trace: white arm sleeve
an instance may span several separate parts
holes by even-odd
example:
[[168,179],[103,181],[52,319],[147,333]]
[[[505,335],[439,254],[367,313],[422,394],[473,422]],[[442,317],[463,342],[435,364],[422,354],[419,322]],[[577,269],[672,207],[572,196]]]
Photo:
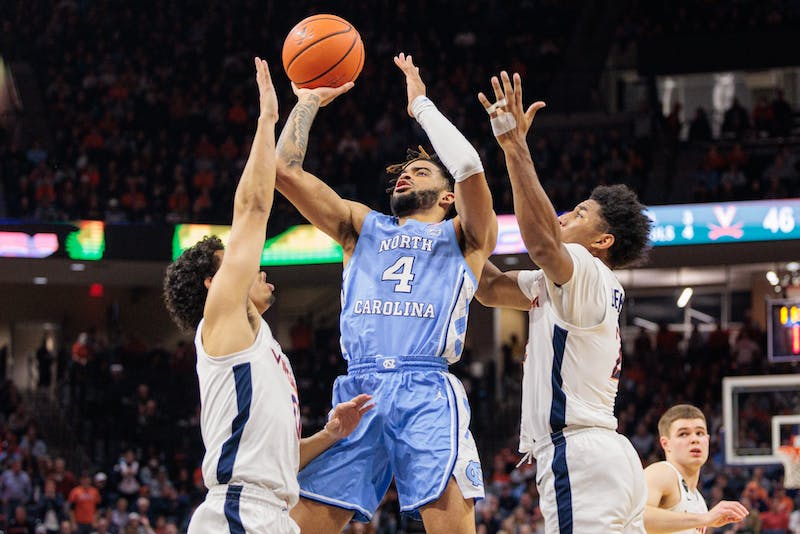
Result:
[[473,175],[484,172],[478,153],[463,135],[437,108],[426,96],[420,95],[413,100],[411,107],[413,115],[426,133],[437,155],[453,177],[457,183]]

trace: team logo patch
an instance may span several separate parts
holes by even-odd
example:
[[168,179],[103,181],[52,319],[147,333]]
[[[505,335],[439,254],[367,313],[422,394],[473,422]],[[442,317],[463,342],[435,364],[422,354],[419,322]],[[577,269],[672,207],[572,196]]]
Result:
[[438,224],[434,224],[436,225],[430,225],[426,228],[426,232],[429,236],[434,237],[439,237],[442,233],[442,229],[440,225]]
[[483,487],[483,479],[481,467],[479,462],[473,460],[469,462],[465,470],[465,474],[472,484],[476,487]]
[[383,365],[384,369],[395,369],[396,367],[396,363],[395,359],[386,359],[383,361]]

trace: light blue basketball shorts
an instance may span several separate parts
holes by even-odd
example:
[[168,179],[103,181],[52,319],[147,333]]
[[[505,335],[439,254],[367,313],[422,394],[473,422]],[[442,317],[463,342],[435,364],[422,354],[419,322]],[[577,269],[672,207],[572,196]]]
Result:
[[372,394],[375,408],[365,414],[357,429],[347,438],[341,440],[311,462],[298,474],[302,497],[336,507],[354,511],[356,521],[369,522],[394,477],[402,512],[419,517],[419,508],[438,500],[452,475],[465,498],[482,499],[484,495],[482,472],[473,436],[469,430],[470,410],[464,389],[459,380],[447,371],[446,360],[436,357],[416,357],[390,358],[381,357],[350,362],[347,375],[338,377],[333,388],[333,406],[362,393]]

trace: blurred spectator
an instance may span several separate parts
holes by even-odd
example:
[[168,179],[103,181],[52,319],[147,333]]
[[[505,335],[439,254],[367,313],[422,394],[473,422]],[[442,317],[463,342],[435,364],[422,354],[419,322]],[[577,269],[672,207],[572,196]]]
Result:
[[100,495],[96,488],[91,485],[91,478],[88,472],[81,473],[79,485],[72,489],[68,497],[68,501],[71,505],[71,520],[76,526],[76,534],[91,534],[94,525],[95,515],[97,508],[101,501]]

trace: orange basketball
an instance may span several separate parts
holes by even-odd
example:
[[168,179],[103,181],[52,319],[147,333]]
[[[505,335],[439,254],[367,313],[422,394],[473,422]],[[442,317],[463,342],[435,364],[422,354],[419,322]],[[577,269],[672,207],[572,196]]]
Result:
[[338,87],[357,78],[364,64],[364,48],[358,31],[347,21],[334,15],[326,14],[319,14],[307,18],[298,23],[289,33],[284,43],[282,51],[282,62],[287,75],[298,87],[305,88],[328,87]]

